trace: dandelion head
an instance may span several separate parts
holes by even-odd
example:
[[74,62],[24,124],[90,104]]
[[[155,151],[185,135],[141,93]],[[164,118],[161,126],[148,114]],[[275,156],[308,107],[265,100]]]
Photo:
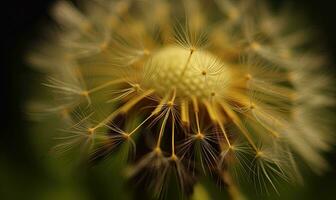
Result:
[[30,112],[45,117],[56,114],[60,122],[58,144],[55,148],[59,153],[80,148],[80,154],[86,154],[90,160],[112,157],[122,150],[125,163],[125,175],[149,183],[147,188],[159,197],[169,186],[172,177],[176,179],[183,195],[198,187],[202,176],[217,177],[226,186],[232,197],[242,196],[236,184],[246,178],[264,192],[276,191],[279,180],[289,181],[294,177],[300,178],[297,162],[305,163],[318,173],[323,172],[328,166],[321,153],[330,149],[334,139],[329,129],[331,116],[330,110],[335,104],[332,88],[333,82],[326,70],[327,59],[316,50],[315,46],[311,47],[311,35],[308,30],[293,21],[290,10],[273,8],[264,1],[242,0],[187,0],[179,1],[157,0],[101,0],[83,1],[75,5],[69,1],[58,1],[51,13],[57,23],[42,43],[28,53],[28,61],[46,77],[42,82],[43,98],[37,99],[29,106]]

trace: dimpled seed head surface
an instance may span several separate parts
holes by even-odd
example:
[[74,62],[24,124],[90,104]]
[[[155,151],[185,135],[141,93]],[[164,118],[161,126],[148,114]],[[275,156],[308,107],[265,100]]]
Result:
[[162,49],[155,53],[149,61],[145,65],[144,71],[146,75],[144,79],[146,85],[156,90],[157,93],[164,95],[168,93],[174,88],[179,96],[187,96],[191,97],[194,96],[198,98],[206,98],[210,96],[214,93],[222,93],[224,92],[230,78],[230,74],[225,64],[213,55],[204,51],[194,51],[190,57],[190,50],[179,47],[171,46]]

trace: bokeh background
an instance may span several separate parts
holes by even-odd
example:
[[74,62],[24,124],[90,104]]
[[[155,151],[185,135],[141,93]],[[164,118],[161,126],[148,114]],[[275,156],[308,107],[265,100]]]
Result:
[[[37,128],[32,122],[28,120],[24,112],[24,103],[31,96],[34,87],[39,81],[33,70],[28,67],[23,58],[25,53],[29,50],[33,40],[39,37],[43,26],[51,22],[47,12],[55,0],[13,0],[1,2],[1,21],[0,26],[2,55],[1,74],[2,91],[0,95],[1,102],[0,141],[0,200],[7,200],[25,199],[30,200],[61,200],[126,199],[140,199],[138,195],[143,190],[138,188],[135,194],[131,183],[125,185],[124,180],[120,176],[119,170],[115,160],[111,160],[107,163],[100,163],[95,166],[79,164],[66,157],[59,157],[50,153],[50,144],[48,138],[54,130]],[[252,193],[249,199],[258,199],[313,200],[317,199],[324,200],[336,200],[336,150],[326,155],[331,164],[331,169],[321,176],[311,174],[308,170],[303,172],[305,180],[304,185],[284,185],[279,188],[281,195]],[[305,13],[311,22],[313,27],[322,33],[321,41],[324,42],[334,64],[331,71],[336,81],[336,17],[335,4],[331,1],[303,0],[288,1],[300,12]],[[214,192],[209,185],[211,199],[221,199],[221,192]],[[286,1],[272,0],[277,6]],[[148,199],[145,195],[142,199]]]

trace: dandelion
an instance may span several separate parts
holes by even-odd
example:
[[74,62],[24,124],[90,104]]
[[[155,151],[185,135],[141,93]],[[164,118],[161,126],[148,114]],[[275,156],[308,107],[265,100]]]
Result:
[[[62,142],[54,148],[62,152],[78,147],[83,148],[91,160],[111,156],[124,144],[128,147],[126,175],[137,178],[141,181],[149,181],[148,188],[158,198],[169,186],[169,178],[174,177],[178,180],[182,196],[191,188],[199,188],[198,179],[205,175],[219,178],[233,199],[243,199],[238,183],[243,179],[251,180],[256,187],[267,193],[273,190],[278,192],[277,183],[281,180],[288,181],[294,177],[300,177],[295,157],[299,157],[317,173],[323,172],[328,166],[321,153],[330,149],[333,139],[327,117],[330,108],[335,104],[331,88],[332,82],[329,76],[323,73],[326,60],[311,48],[308,54],[310,35],[292,21],[288,10],[274,10],[263,1],[243,0],[239,1],[227,0],[204,1],[198,0],[169,1],[163,0],[96,0],[80,2],[78,8],[69,1],[60,1],[54,7],[52,14],[58,25],[48,40],[29,54],[29,61],[46,75],[47,79],[43,84],[54,97],[54,102],[49,106],[45,106],[45,112],[56,114],[64,121],[64,127],[59,127],[65,136],[58,138]],[[137,147],[147,150],[138,152]]]

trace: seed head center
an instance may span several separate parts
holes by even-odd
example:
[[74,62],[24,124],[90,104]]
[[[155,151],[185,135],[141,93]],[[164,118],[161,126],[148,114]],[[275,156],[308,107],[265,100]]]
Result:
[[214,96],[213,94],[219,94],[224,93],[230,81],[231,75],[229,69],[226,64],[214,55],[206,51],[202,51],[198,50],[191,53],[190,50],[174,46],[169,46],[162,49],[152,55],[150,59],[146,63],[144,69],[144,81],[148,87],[154,88],[156,92],[162,95],[169,93],[174,87],[178,96],[182,97],[187,97],[208,98]]

